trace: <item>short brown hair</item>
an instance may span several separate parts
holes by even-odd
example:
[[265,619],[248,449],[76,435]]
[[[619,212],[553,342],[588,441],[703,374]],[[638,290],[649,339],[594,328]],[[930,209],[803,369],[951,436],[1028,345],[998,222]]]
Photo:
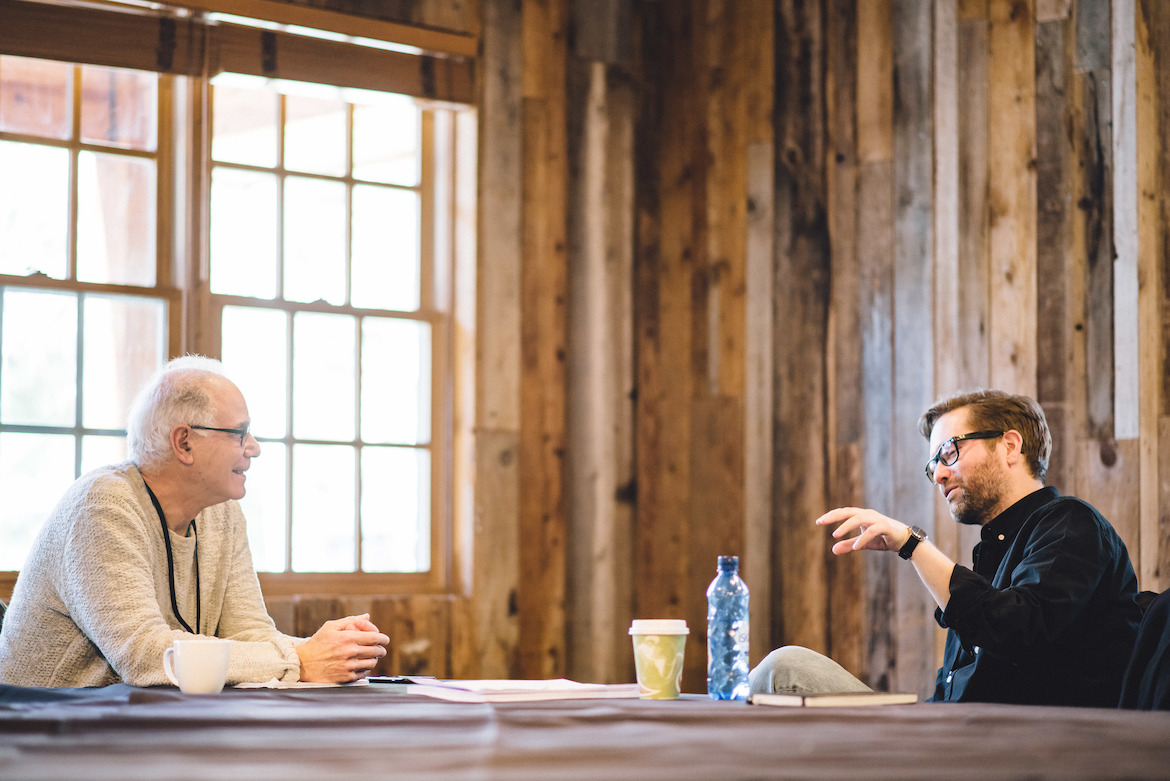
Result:
[[1035,400],[1027,396],[1010,394],[999,390],[981,389],[951,396],[937,402],[923,414],[919,422],[919,431],[929,440],[937,420],[945,414],[963,408],[969,409],[969,421],[974,430],[1017,430],[1022,436],[1022,452],[1033,475],[1043,483],[1046,476],[1052,444],[1051,434],[1043,410]]

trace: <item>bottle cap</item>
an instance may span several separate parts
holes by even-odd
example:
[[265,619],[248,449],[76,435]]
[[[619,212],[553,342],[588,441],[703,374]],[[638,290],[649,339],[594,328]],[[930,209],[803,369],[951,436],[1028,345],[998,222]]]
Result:
[[629,630],[629,635],[688,635],[689,631],[685,620],[677,619],[634,619]]

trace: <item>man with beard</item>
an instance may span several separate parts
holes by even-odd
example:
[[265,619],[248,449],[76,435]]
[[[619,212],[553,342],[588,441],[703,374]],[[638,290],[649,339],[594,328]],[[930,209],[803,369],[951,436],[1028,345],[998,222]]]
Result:
[[[949,633],[932,700],[1116,707],[1140,617],[1136,578],[1124,544],[1110,524],[1090,504],[1044,486],[1052,440],[1043,411],[1033,399],[985,389],[941,400],[922,416],[919,427],[933,453],[926,465],[926,477],[942,492],[954,520],[981,527],[981,541],[974,548],[972,569],[956,563],[929,541],[922,530],[869,509],[837,508],[817,519],[816,524],[834,527],[832,553],[841,555],[860,550],[890,551],[909,561],[938,606],[934,617]],[[752,692],[865,691],[868,687],[827,658],[797,646],[776,650],[751,672]]]

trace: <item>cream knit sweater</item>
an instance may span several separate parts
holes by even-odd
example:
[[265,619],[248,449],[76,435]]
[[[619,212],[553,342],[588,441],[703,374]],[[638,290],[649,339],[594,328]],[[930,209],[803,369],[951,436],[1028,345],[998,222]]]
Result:
[[[172,613],[166,551],[160,522],[139,472],[131,461],[88,472],[70,487],[40,531],[16,583],[0,636],[0,683],[45,687],[102,686],[122,682],[137,686],[169,684],[162,667],[162,654],[175,638],[188,636]],[[299,661],[294,645],[304,640],[280,633],[267,613],[252,563],[243,514],[235,500],[204,509],[196,518],[202,605],[202,626],[195,627],[196,606],[194,569],[195,537],[181,537],[169,531],[174,557],[177,603],[184,620],[201,634],[232,639],[228,683],[299,679]]]

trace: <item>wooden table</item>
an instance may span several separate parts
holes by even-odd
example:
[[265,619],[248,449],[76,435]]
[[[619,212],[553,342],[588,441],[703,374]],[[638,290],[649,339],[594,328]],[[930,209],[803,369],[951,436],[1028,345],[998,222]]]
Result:
[[1170,713],[1016,706],[919,704],[862,708],[781,708],[712,701],[701,695],[685,695],[677,701],[601,700],[485,704],[453,703],[395,692],[374,685],[343,689],[227,690],[218,695],[186,696],[174,689],[137,689],[122,685],[92,690],[31,690],[0,686],[0,779],[246,779],[250,780],[416,778],[439,779],[811,779],[1170,779]]

